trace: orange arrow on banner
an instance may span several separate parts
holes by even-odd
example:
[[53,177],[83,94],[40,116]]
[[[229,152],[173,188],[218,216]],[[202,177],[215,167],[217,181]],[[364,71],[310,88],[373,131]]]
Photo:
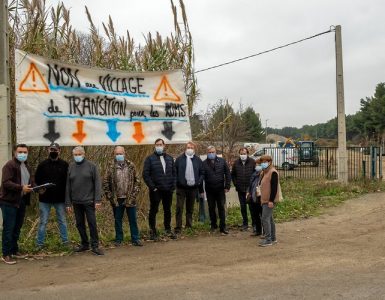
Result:
[[76,122],[77,128],[77,132],[73,133],[72,136],[80,143],[82,143],[83,139],[87,136],[87,134],[83,132],[83,128],[84,122],[83,120],[79,120]]
[[135,128],[135,133],[131,136],[138,142],[136,143],[140,143],[144,138],[145,137],[143,133],[142,126],[141,122],[134,122],[133,124]]

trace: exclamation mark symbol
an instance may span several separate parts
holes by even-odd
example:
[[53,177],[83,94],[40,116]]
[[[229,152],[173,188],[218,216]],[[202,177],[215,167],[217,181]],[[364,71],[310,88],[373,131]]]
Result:
[[35,89],[36,85],[35,72],[35,71],[36,70],[32,70],[32,76],[33,86]]
[[168,97],[167,86],[166,82],[164,82],[164,93],[165,97]]

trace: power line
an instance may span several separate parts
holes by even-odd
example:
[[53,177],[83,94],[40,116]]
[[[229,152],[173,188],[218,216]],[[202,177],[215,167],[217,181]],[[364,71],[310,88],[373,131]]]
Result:
[[195,73],[198,73],[217,68],[227,65],[231,64],[244,60],[254,57],[280,49],[299,43],[307,40],[312,39],[325,34],[335,31],[334,26],[331,26],[329,30],[327,31],[316,34],[309,37],[304,38],[300,40],[283,45],[267,50],[254,54],[237,59],[213,66],[195,71]]

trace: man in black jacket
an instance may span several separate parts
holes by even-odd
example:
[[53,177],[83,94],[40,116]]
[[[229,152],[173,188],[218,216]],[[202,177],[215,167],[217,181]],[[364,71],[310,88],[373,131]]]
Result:
[[195,144],[192,142],[187,142],[185,152],[176,159],[175,164],[177,182],[176,195],[177,199],[176,210],[176,222],[175,233],[181,233],[182,225],[182,220],[184,205],[186,202],[186,228],[192,228],[192,217],[194,209],[194,203],[198,194],[198,190],[201,185],[203,180],[203,167],[201,159],[195,155]]
[[214,146],[209,146],[207,149],[207,159],[203,162],[204,174],[205,187],[209,209],[209,213],[211,222],[211,232],[218,228],[217,223],[216,208],[217,206],[220,223],[220,231],[223,235],[227,235],[230,232],[226,229],[225,216],[225,208],[226,198],[225,194],[230,190],[231,176],[229,168],[225,160],[216,155],[216,150]]
[[60,146],[56,143],[52,143],[48,149],[49,157],[38,165],[35,175],[35,180],[37,185],[43,185],[41,184],[51,183],[56,184],[53,186],[41,191],[39,197],[40,222],[38,230],[36,243],[38,248],[42,248],[44,245],[46,231],[46,227],[49,217],[50,211],[52,206],[55,208],[61,239],[64,245],[68,244],[68,239],[66,218],[65,209],[65,195],[68,167],[68,163],[60,158]]
[[149,218],[150,236],[150,240],[158,241],[158,237],[156,229],[156,216],[159,206],[161,200],[162,202],[164,213],[164,227],[167,235],[174,239],[175,237],[171,230],[171,208],[173,191],[175,190],[175,185],[176,181],[174,159],[169,155],[165,153],[165,145],[164,140],[159,138],[155,142],[155,151],[145,159],[143,171],[143,178],[149,190],[150,204]]
[[[239,150],[239,158],[234,162],[231,173],[233,183],[237,190],[240,204],[241,214],[243,219],[243,223],[242,230],[248,230],[248,218],[246,200],[246,195],[248,191],[251,176],[255,168],[255,162],[252,158],[248,157],[249,152],[247,148],[244,147]],[[256,231],[256,224],[252,224],[253,226],[254,234]],[[250,213],[252,214],[252,209],[249,202]]]

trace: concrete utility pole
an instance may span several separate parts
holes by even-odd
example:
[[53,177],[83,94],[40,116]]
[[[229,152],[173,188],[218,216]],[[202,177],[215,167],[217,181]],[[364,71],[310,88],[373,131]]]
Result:
[[344,93],[343,68],[342,49],[341,28],[340,24],[335,27],[335,49],[336,55],[336,80],[337,102],[337,109],[338,131],[338,144],[337,159],[338,181],[344,183],[348,183],[348,161],[346,145],[346,127],[345,116]]

